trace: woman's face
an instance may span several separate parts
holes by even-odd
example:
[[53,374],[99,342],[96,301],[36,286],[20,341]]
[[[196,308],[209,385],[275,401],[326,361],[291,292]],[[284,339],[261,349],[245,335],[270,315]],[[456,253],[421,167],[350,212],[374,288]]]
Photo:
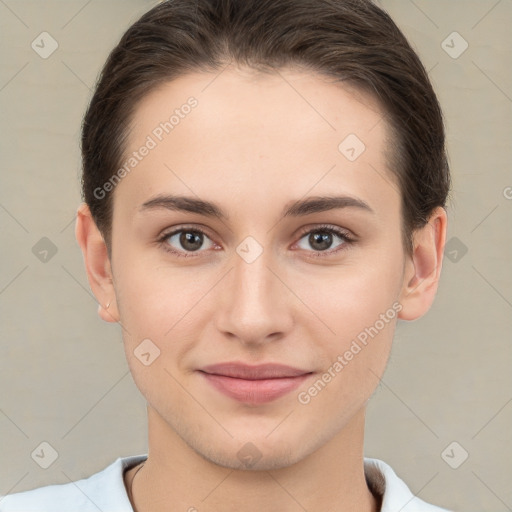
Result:
[[[135,382],[147,400],[151,418],[178,435],[199,454],[216,463],[236,468],[249,459],[255,468],[277,468],[299,461],[339,434],[361,430],[365,406],[385,368],[404,291],[404,267],[406,260],[402,247],[400,197],[385,160],[387,126],[375,102],[358,92],[299,71],[283,70],[272,76],[229,68],[218,75],[199,73],[183,76],[155,90],[137,106],[125,159],[134,158],[114,192],[112,268],[117,310],[122,325],[126,354]],[[298,378],[278,370],[273,379],[263,373],[247,375],[243,379],[226,376],[229,370],[206,368],[221,363],[239,363],[252,366],[275,362],[301,370]],[[332,202],[314,200],[337,197]]]

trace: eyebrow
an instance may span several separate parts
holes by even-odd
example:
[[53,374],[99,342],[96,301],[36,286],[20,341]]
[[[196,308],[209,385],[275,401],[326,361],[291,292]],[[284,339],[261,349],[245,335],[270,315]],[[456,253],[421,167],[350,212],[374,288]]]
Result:
[[[344,208],[355,208],[371,213],[375,213],[373,209],[364,201],[358,198],[350,196],[315,196],[304,199],[291,202],[286,205],[282,214],[285,217],[298,217],[320,212]],[[188,196],[164,195],[159,195],[143,203],[139,208],[140,212],[159,209],[164,209],[176,211],[184,211],[222,220],[229,220],[229,216],[215,203]]]

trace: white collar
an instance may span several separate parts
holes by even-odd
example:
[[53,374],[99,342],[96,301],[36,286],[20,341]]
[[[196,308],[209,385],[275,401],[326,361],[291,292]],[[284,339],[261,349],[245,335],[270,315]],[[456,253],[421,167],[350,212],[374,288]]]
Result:
[[[107,512],[133,512],[124,483],[124,472],[128,469],[147,459],[147,454],[142,454],[118,458],[106,468],[84,479],[64,484],[46,486],[27,491],[0,497],[0,511],[5,512],[46,512],[50,510],[54,512],[68,512],[72,510],[79,510],[83,512],[96,512],[100,510]],[[428,504],[413,495],[405,483],[398,477],[390,466],[378,459],[364,458],[365,477],[372,492],[382,497],[381,512],[450,512],[444,509]]]

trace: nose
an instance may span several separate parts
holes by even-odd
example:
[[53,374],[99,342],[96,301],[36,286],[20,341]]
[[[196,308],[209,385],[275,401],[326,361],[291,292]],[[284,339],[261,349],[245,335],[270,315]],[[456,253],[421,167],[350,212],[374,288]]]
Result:
[[273,258],[270,251],[264,251],[254,261],[248,262],[236,252],[233,257],[233,267],[224,280],[219,291],[216,313],[216,326],[223,336],[230,338],[248,346],[256,346],[280,339],[289,332],[293,324],[293,294],[287,289],[285,276],[281,275]]

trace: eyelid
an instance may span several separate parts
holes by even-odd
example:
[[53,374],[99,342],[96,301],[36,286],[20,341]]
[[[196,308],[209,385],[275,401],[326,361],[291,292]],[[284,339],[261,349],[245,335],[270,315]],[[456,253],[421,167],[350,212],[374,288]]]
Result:
[[346,238],[355,241],[357,237],[349,230],[333,224],[309,224],[311,225],[304,226],[300,229],[297,236],[301,237],[312,232],[326,230],[324,231],[332,232],[336,234],[341,235]]
[[165,229],[158,235],[157,239],[164,239],[182,231],[194,231],[199,232],[207,236],[211,239],[213,239],[208,232],[207,228],[201,226],[196,224],[182,224],[170,227]]

